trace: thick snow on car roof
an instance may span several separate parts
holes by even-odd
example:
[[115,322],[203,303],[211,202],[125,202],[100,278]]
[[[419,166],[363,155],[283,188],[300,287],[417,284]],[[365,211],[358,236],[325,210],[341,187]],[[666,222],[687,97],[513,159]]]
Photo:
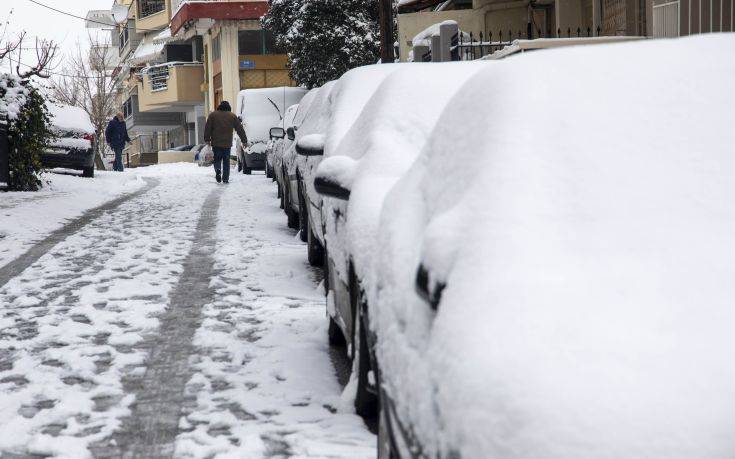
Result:
[[50,102],[46,104],[49,110],[53,127],[59,130],[81,132],[90,134],[94,134],[95,129],[87,113],[82,108]]
[[243,124],[249,141],[268,141],[270,128],[282,126],[283,116],[287,107],[297,103],[306,93],[306,89],[295,87],[277,87],[273,88],[247,89],[240,91],[237,102],[236,113],[242,116]]
[[[714,35],[535,52],[499,62],[468,81],[443,114],[422,157],[388,197],[381,243],[386,263],[408,258],[414,265],[386,275],[386,288],[380,308],[380,370],[399,383],[391,386],[405,419],[417,420],[413,428],[445,457],[451,449],[462,457],[543,457],[566,458],[613,457],[731,457],[735,451],[735,367],[732,362],[735,285],[735,129],[735,59],[735,35]],[[436,315],[412,293],[419,250],[433,277],[447,283]]]
[[[481,69],[487,67],[493,63],[471,63],[463,62],[438,65],[420,63],[399,66],[387,75],[364,106],[332,155],[321,162],[319,171],[327,171],[333,163],[341,162],[336,166],[344,171],[350,170],[349,164],[344,165],[345,157],[358,161],[353,165],[355,175],[350,180],[351,195],[348,204],[347,237],[343,240],[350,245],[349,252],[355,260],[355,266],[364,282],[369,274],[367,269],[377,252],[372,249],[380,211],[384,197],[398,178],[410,167],[428,138],[442,110],[464,81]],[[329,239],[331,252],[347,249],[339,246],[342,239],[335,235]]]

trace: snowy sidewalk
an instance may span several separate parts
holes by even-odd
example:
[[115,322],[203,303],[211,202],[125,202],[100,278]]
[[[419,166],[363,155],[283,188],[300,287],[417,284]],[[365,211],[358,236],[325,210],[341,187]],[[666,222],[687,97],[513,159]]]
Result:
[[375,438],[340,399],[341,390],[328,354],[325,312],[318,271],[307,267],[304,245],[285,226],[275,198],[275,186],[262,176],[236,176],[228,186],[215,184],[209,170],[178,166],[148,170],[160,183],[98,217],[62,241],[0,289],[0,456],[117,457],[374,457]]

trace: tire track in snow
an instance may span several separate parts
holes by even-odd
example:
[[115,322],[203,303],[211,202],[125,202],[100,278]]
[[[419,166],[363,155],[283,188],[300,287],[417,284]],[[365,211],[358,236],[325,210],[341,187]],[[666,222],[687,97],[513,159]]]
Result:
[[126,392],[132,391],[136,396],[131,416],[125,419],[121,428],[114,436],[114,441],[105,445],[98,445],[91,450],[96,457],[138,457],[155,458],[172,456],[180,418],[192,401],[185,393],[185,385],[193,373],[188,362],[195,350],[192,343],[194,334],[202,322],[201,310],[203,305],[213,301],[215,291],[210,288],[210,279],[214,271],[215,230],[221,194],[220,190],[212,190],[206,198],[195,232],[195,239],[188,256],[183,263],[183,271],[177,285],[171,293],[169,306],[165,313],[159,316],[160,328],[147,344],[151,349],[144,376],[140,380],[127,383]]
[[42,256],[50,251],[54,246],[63,241],[68,237],[76,233],[89,223],[102,215],[106,212],[111,212],[127,201],[134,199],[148,192],[160,184],[160,180],[156,179],[146,178],[147,185],[140,189],[112,200],[88,211],[63,226],[52,233],[44,239],[31,247],[23,254],[3,267],[0,267],[0,288],[4,285],[11,279],[17,276],[34,263]]

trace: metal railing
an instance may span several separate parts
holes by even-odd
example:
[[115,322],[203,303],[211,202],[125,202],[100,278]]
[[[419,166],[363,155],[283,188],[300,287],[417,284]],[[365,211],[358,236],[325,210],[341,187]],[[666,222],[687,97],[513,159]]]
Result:
[[165,0],[140,0],[140,15],[142,19],[146,17],[160,12],[165,10]]
[[[550,30],[544,31],[537,29],[528,28],[526,32],[518,31],[514,33],[510,30],[506,31],[501,30],[496,33],[489,32],[486,37],[482,31],[479,35],[469,34],[461,32],[452,37],[452,60],[475,60],[494,53],[512,44],[515,39],[560,38],[575,38],[600,36],[602,28],[598,27],[594,30],[589,27],[585,28],[578,27],[574,29],[568,27],[565,31],[559,28],[554,32]],[[431,61],[431,51],[421,57],[423,61]]]
[[199,62],[168,62],[166,63],[160,64],[148,67],[142,70],[142,76],[147,79],[152,92],[162,91],[168,89],[168,81],[170,77],[171,68],[176,67],[187,67],[202,66],[203,64]]

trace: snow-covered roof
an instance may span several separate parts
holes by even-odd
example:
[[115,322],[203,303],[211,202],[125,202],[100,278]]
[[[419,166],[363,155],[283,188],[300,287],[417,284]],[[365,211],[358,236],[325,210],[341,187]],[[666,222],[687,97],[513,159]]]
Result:
[[164,45],[169,42],[173,40],[171,33],[171,29],[167,27],[153,37],[153,44],[159,44]]
[[153,40],[159,35],[147,34],[141,41],[131,57],[127,62],[131,65],[136,65],[159,62],[163,59],[163,55],[164,43],[157,43]]
[[56,103],[46,103],[52,118],[52,123],[55,128],[61,130],[82,132],[92,134],[96,131],[87,113],[82,108]]

